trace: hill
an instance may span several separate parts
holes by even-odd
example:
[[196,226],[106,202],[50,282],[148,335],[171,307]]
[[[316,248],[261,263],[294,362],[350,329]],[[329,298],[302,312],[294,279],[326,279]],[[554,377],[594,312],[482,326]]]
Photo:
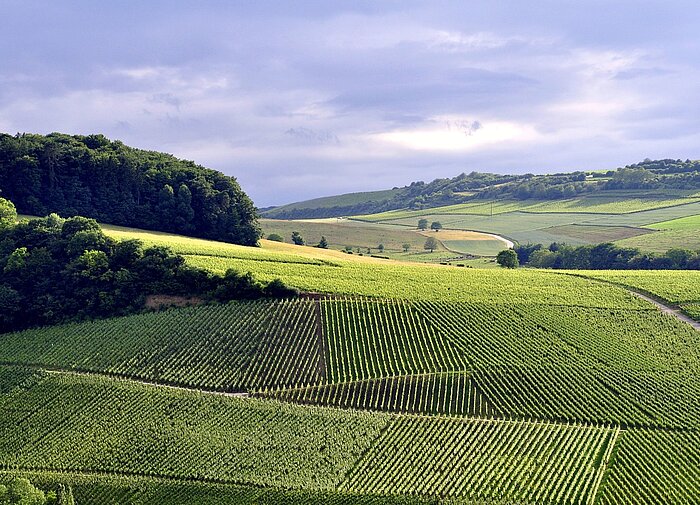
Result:
[[0,482],[21,474],[41,486],[71,485],[80,504],[98,504],[272,503],[463,504],[490,503],[692,503],[698,500],[700,433],[699,331],[633,294],[637,289],[697,316],[700,288],[697,272],[618,272],[466,269],[442,265],[418,265],[262,240],[259,249],[135,229],[104,227],[112,238],[139,238],[147,245],[168,245],[189,262],[215,272],[232,267],[264,279],[272,276],[313,294],[294,300],[260,300],[182,308],[84,323],[74,323],[0,335]]
[[422,210],[450,205],[472,202],[477,205],[484,200],[565,200],[584,195],[605,196],[616,190],[644,190],[652,193],[667,190],[700,190],[700,161],[666,159],[654,161],[648,160],[614,170],[563,173],[540,175],[527,174],[517,175],[503,175],[474,172],[461,174],[454,178],[436,179],[429,183],[418,181],[407,186],[386,191],[359,193],[321,198],[268,209],[261,215],[275,219],[301,219],[374,214],[397,209]]
[[106,223],[179,233],[246,245],[255,245],[260,235],[255,207],[234,178],[167,154],[131,148],[118,141],[111,141],[102,135],[76,136],[53,133],[49,135],[19,134],[15,136],[0,133],[0,196],[13,201],[20,213],[38,215],[57,213],[64,217],[79,215],[94,218]]
[[136,237],[175,247],[191,261],[215,270],[226,264],[257,275],[280,274],[290,285],[327,294],[286,301],[266,300],[187,308],[4,334],[0,339],[0,464],[7,476],[22,474],[41,484],[70,483],[81,503],[220,503],[223,496],[244,503],[505,503],[657,503],[661,496],[694,503],[699,497],[692,485],[700,476],[693,454],[700,449],[698,332],[619,286],[630,285],[680,305],[700,300],[697,272],[576,272],[469,270],[446,266],[412,265],[266,241],[257,249],[135,230],[107,229],[108,234]]

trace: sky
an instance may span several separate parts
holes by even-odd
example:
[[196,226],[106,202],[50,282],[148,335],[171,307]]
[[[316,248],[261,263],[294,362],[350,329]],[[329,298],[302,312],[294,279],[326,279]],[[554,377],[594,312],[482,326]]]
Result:
[[614,168],[650,158],[700,159],[700,1],[595,0],[467,1],[358,0],[354,1],[194,1],[158,0],[68,1],[0,0],[0,132],[102,134],[135,147],[167,152],[236,177],[259,207],[354,191],[377,190],[471,172],[532,173]]

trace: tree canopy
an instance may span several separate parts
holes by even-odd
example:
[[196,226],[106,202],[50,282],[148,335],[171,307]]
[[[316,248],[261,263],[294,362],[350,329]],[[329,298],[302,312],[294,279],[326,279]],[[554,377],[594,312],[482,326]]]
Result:
[[15,135],[0,134],[0,190],[3,197],[12,200],[20,213],[41,216],[54,212],[67,217],[78,215],[90,217],[105,223],[177,233],[246,245],[255,245],[260,236],[255,207],[234,178],[167,154],[131,148],[118,141],[111,141],[102,135],[76,136],[53,133],[46,136],[31,134]]
[[145,247],[137,240],[117,241],[105,236],[96,220],[79,216],[63,219],[54,213],[47,217],[25,221],[0,229],[0,331],[7,331],[29,326],[50,324],[65,321],[126,314],[142,310],[148,295],[194,296],[218,301],[276,296],[287,296],[295,294],[279,283],[263,286],[250,276],[230,271],[223,277],[186,265],[184,257],[175,254],[165,247]]

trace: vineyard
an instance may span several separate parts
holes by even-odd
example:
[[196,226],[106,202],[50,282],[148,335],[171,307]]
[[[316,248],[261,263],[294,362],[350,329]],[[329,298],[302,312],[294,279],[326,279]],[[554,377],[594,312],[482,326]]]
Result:
[[321,294],[290,300],[261,300],[181,308],[117,318],[27,330],[0,336],[0,479],[21,473],[40,483],[69,483],[81,504],[270,503],[462,504],[501,503],[567,504],[658,503],[694,503],[700,499],[700,353],[700,333],[619,286],[629,285],[697,312],[699,283],[692,272],[575,272],[577,276],[541,271],[483,271],[433,266],[412,266],[331,256],[300,256],[289,262],[284,248],[238,253],[226,246],[212,246],[207,255],[188,256],[215,269],[238,265],[264,278],[282,277],[287,283]]

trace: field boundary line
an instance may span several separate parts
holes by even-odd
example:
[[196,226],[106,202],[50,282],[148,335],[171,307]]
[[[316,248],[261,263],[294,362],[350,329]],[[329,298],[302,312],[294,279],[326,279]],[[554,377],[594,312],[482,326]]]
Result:
[[621,432],[621,427],[617,426],[613,433],[612,439],[605,450],[597,476],[592,489],[590,497],[586,505],[594,505],[596,501],[605,475],[609,469],[610,458],[616,445]]
[[92,371],[73,369],[68,369],[54,366],[31,363],[32,364],[25,363],[0,361],[0,366],[4,366],[30,369],[35,370],[44,371],[49,374],[60,375],[69,375],[89,377],[101,377],[119,381],[136,383],[145,386],[165,388],[195,393],[223,396],[235,398],[249,398],[251,393],[245,392],[233,392],[219,391],[173,384],[163,383],[155,381],[150,381],[111,372]]
[[595,282],[616,286],[624,289],[634,296],[655,305],[658,310],[663,313],[673,317],[689,325],[696,330],[700,332],[700,322],[694,320],[682,312],[679,304],[670,302],[654,294],[639,288],[633,287],[626,284],[610,280],[587,276],[583,274],[579,274],[568,272],[554,272],[555,274],[583,278]]

